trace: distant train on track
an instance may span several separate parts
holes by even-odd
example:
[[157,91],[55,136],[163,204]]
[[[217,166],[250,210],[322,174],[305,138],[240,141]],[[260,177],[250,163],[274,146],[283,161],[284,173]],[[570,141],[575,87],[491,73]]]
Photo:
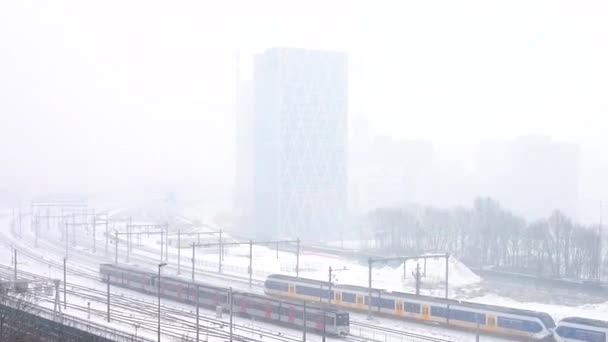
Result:
[[[233,313],[263,321],[301,329],[304,324],[304,307],[302,303],[243,292],[233,291],[232,298]],[[229,309],[229,289],[169,276],[162,276],[160,283],[160,292],[162,297],[189,304],[195,304],[214,309],[218,306],[222,306],[225,311]],[[145,271],[134,267],[112,264],[100,264],[100,276],[102,281],[118,286],[149,294],[157,295],[158,285],[158,275],[154,272]],[[307,330],[321,332],[331,335],[343,335],[349,333],[349,313],[326,305],[314,303],[306,306],[306,324]],[[197,287],[200,293],[196,299]]]
[[[552,317],[548,313],[490,305],[396,292],[390,292],[378,289],[372,289],[371,308],[375,313],[401,318],[442,324],[467,329],[479,329],[487,333],[526,339],[543,340],[605,342],[608,334],[608,322],[590,320],[579,318],[567,318],[562,320],[557,327]],[[282,275],[270,275],[265,282],[265,293],[269,295],[322,303],[331,298],[334,306],[358,310],[369,310],[369,288],[349,285],[338,285],[332,286],[330,298],[328,282]]]
[[608,321],[603,321],[577,317],[569,317],[561,320],[555,330],[556,339],[566,342],[588,341],[589,342],[606,342],[608,334]]

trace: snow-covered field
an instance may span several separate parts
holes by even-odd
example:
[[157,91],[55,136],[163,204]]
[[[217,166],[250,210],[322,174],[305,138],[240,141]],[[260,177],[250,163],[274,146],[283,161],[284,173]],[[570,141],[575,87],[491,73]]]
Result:
[[[452,256],[449,260],[449,294],[451,298],[459,298],[485,303],[543,311],[552,314],[556,320],[572,315],[602,319],[608,318],[608,302],[576,306],[553,305],[529,302],[520,302],[493,294],[474,296],[483,280]],[[424,276],[422,293],[444,297],[445,260],[441,258],[434,259],[430,258],[426,262],[410,260],[406,263],[404,276],[404,265],[375,265],[373,269],[373,287],[396,291],[413,292],[415,285],[413,274],[418,263]],[[225,247],[222,269],[226,277],[214,278],[210,272],[218,272],[218,250],[216,246],[196,248],[196,279],[223,286],[232,286],[238,289],[248,290],[247,280],[249,261],[249,245]],[[328,254],[307,252],[304,248],[300,258],[300,276],[327,281],[329,267],[346,270],[335,273],[334,281],[339,284],[368,286],[368,267],[360,261]],[[295,275],[296,255],[290,252],[276,251],[276,246],[257,246],[252,247],[254,285],[250,290],[256,292],[262,292],[258,285],[268,274],[278,273]],[[25,228],[23,239],[18,239],[12,235],[9,228],[10,213],[6,213],[0,221],[0,231],[8,238],[1,242],[8,247],[13,244],[55,262],[61,262],[64,255],[64,243],[61,239],[62,231],[52,231],[39,240],[39,248],[33,248],[33,232]],[[93,232],[77,231],[76,246],[70,246],[70,260],[80,258],[82,264],[72,267],[90,271],[97,269],[99,263],[114,262],[114,247],[112,243],[106,256],[104,230],[98,228],[96,232],[96,253],[92,253]],[[375,320],[376,324],[395,329],[400,329],[423,334],[428,334],[454,341],[468,341],[472,338],[470,333],[426,326],[413,323],[380,318]],[[160,260],[160,236],[143,234],[140,246],[134,238],[134,247],[129,262],[150,269]],[[34,272],[42,276],[61,278],[60,269],[20,256],[19,268]],[[178,250],[176,242],[171,240],[168,256],[168,265],[163,272],[167,275],[177,276]],[[189,279],[191,275],[191,248],[187,247],[180,250],[181,276]],[[73,275],[70,279],[84,285],[103,290],[105,285],[91,280],[80,279]],[[12,256],[10,248],[1,248],[0,259],[4,265],[10,265]],[[243,323],[281,331],[287,334],[298,334],[294,331],[256,322],[248,322]],[[118,255],[121,263],[126,261],[125,240],[119,242]],[[202,234],[203,243],[213,243],[217,237]],[[195,238],[182,236],[182,246],[187,246]],[[127,324],[123,329],[133,332],[134,327]],[[363,315],[353,314],[352,319],[363,319]],[[223,234],[223,241],[232,241],[228,235]],[[87,316],[82,312],[75,312],[74,315]],[[129,291],[116,290],[130,296]],[[92,303],[93,308],[104,305]],[[206,315],[213,316],[214,312],[205,312]],[[363,331],[364,336],[373,333]],[[185,310],[193,309],[185,305]],[[103,321],[100,317],[94,319]]]
[[[3,237],[1,242],[5,248],[0,248],[0,259],[4,265],[12,265],[12,247],[16,247],[21,251],[19,255],[19,270],[46,276],[62,279],[61,263],[65,254],[65,244],[61,239],[62,231],[50,231],[38,239],[38,248],[34,248],[34,232],[23,228],[21,240],[11,233],[9,226],[10,215],[5,215],[0,221],[0,231]],[[82,290],[77,294],[68,293],[68,308],[63,312],[87,320],[86,302],[91,302],[91,321],[130,333],[137,333],[141,336],[154,337],[154,330],[150,328],[155,314],[136,311],[130,313],[124,308],[114,308],[116,316],[123,316],[120,323],[115,319],[110,323],[105,322],[104,317],[105,302],[102,297],[93,300],[88,297],[93,290]],[[106,257],[105,251],[103,229],[97,229],[96,234],[96,253],[92,253],[92,232],[77,231],[75,247],[70,243],[68,262],[68,290],[72,291],[72,283],[102,292],[106,289],[103,283],[76,275],[76,271],[95,274],[99,263],[114,261],[114,244]],[[253,249],[254,259],[254,279],[263,280],[266,274],[293,270],[295,266],[295,256],[289,253],[279,252],[279,258],[276,257],[276,250],[256,245]],[[437,327],[430,327],[408,322],[400,322],[382,319],[376,319],[374,323],[396,329],[441,337],[453,341],[470,341],[473,334]],[[157,237],[151,236],[142,240],[142,246],[136,246],[130,256],[131,260],[149,269],[158,262],[159,248]],[[232,285],[237,288],[236,281],[209,278],[206,273],[200,273],[198,269],[216,270],[218,259],[217,251],[201,249],[197,252],[197,279],[217,283],[224,286]],[[224,268],[225,272],[241,277],[246,274],[249,252],[248,246],[227,249]],[[325,265],[334,265],[337,259],[328,256],[308,254],[304,253],[301,258],[302,275],[322,275]],[[295,330],[240,318],[235,318],[235,323],[253,330],[279,333],[285,338],[299,339],[300,332]],[[193,307],[184,304],[163,300],[163,308],[177,307],[190,316],[182,318],[178,323],[164,322],[167,318],[163,316],[165,331],[178,330],[179,325],[191,323]],[[353,334],[386,341],[402,341],[402,336],[358,327]],[[112,287],[112,294],[121,298],[140,298],[140,309],[154,302],[155,298],[118,288]],[[175,275],[177,251],[175,247],[169,247],[169,265],[162,272],[166,275]],[[182,251],[182,276],[189,278],[191,273],[189,259],[188,248]],[[119,261],[123,261],[126,257],[124,240],[119,245]],[[240,334],[255,336],[269,341],[274,339],[252,332]],[[41,300],[40,304],[53,309],[53,300]],[[321,337],[312,333],[307,335],[309,341],[320,341]],[[214,313],[203,309],[202,315],[213,319]],[[262,289],[254,287],[250,290],[258,292]],[[246,282],[241,282],[240,287],[246,288]],[[49,261],[55,264],[49,268]],[[208,341],[215,340],[210,335]],[[228,320],[225,314],[224,321]],[[149,326],[144,329],[144,324]]]

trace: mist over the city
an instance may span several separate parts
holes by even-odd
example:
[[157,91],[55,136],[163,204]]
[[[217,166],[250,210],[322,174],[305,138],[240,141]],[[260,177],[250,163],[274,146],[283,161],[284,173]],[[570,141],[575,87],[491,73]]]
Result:
[[[203,278],[212,269],[227,277],[212,284],[222,287],[242,276],[243,290],[286,297],[307,302],[329,295],[337,313],[332,319],[337,334],[347,336],[343,317],[374,333],[387,330],[392,315],[442,324],[438,337],[451,341],[477,339],[480,331],[493,341],[515,337],[564,341],[605,341],[608,334],[608,232],[603,228],[608,218],[608,43],[608,3],[601,1],[346,1],[100,1],[52,1],[5,1],[0,3],[0,224],[6,251],[0,257],[8,275],[0,274],[0,289],[22,293],[17,268],[24,257],[24,268],[47,281],[65,276],[59,272],[62,258],[80,266],[79,272],[104,276],[146,266],[150,256],[160,252],[157,282],[143,292],[161,299],[161,268],[185,279]],[[431,304],[389,297],[398,292],[474,303],[475,316],[459,329],[476,330],[477,336],[452,332],[450,304],[440,314]],[[387,291],[389,311],[369,328],[351,310],[383,312],[381,300],[368,304],[373,286]],[[298,281],[326,282],[329,267],[328,291],[298,296]],[[215,337],[232,340],[232,292],[210,309],[230,313],[230,335],[224,330]],[[523,311],[501,322],[500,307],[537,311],[528,322]],[[331,292],[339,284],[363,288],[345,307],[347,292]],[[34,295],[14,302],[0,296],[0,306],[21,309]],[[424,337],[428,330],[415,324],[402,328]],[[588,324],[593,334],[563,330]],[[56,295],[54,311],[67,294]],[[155,338],[154,326],[141,336]],[[162,337],[159,306],[158,341]],[[321,337],[318,325],[311,338]],[[338,268],[340,282],[331,277]],[[183,333],[194,340],[194,330]]]

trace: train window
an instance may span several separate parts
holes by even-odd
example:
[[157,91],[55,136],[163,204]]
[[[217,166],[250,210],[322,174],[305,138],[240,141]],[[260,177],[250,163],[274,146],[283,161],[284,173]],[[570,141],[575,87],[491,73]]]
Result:
[[557,334],[561,337],[568,338],[575,340],[595,342],[602,342],[606,341],[606,334],[601,332],[592,331],[584,329],[565,326],[559,326],[556,330]]
[[271,289],[286,292],[288,291],[288,284],[286,283],[275,281],[270,280],[266,280],[265,285],[268,289]]
[[404,302],[404,308],[406,312],[414,313],[419,314],[420,312],[420,304],[414,303],[410,303],[406,302],[405,304]]
[[[431,309],[431,315],[434,317],[446,317],[446,309],[442,307],[434,306],[432,306]],[[423,315],[428,315],[428,306],[423,306]]]
[[395,305],[395,301],[392,299],[387,299],[381,298],[379,299],[381,307],[389,309],[394,309]]
[[485,324],[486,320],[485,314],[478,313],[467,311],[455,309],[451,309],[449,313],[449,318],[452,320],[456,320],[475,323]]
[[342,300],[343,302],[354,303],[352,304],[356,303],[356,295],[352,293],[344,292],[342,294]]
[[348,327],[349,325],[349,315],[348,313],[344,313],[342,314],[338,314],[337,317],[337,326],[344,326]]
[[510,318],[499,316],[497,322],[498,327],[516,330],[531,332],[536,333],[541,331],[544,329],[538,323],[533,321]]
[[296,288],[296,293],[308,296],[315,297],[323,298],[327,298],[328,293],[327,290],[320,290],[322,289],[312,287],[297,285]]

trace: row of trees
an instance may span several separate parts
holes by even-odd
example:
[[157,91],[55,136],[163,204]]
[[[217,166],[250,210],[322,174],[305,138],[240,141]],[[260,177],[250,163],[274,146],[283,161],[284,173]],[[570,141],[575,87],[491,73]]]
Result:
[[603,247],[600,239],[601,231],[600,226],[586,226],[577,224],[559,211],[555,211],[548,218],[529,223],[501,207],[498,202],[489,198],[477,198],[472,208],[464,208],[440,209],[431,207],[383,208],[372,211],[367,218],[377,245],[384,251],[398,255],[446,251],[458,257],[467,264],[478,267],[495,266],[503,269],[545,276],[582,279],[599,279],[602,270],[608,269],[608,246]]

